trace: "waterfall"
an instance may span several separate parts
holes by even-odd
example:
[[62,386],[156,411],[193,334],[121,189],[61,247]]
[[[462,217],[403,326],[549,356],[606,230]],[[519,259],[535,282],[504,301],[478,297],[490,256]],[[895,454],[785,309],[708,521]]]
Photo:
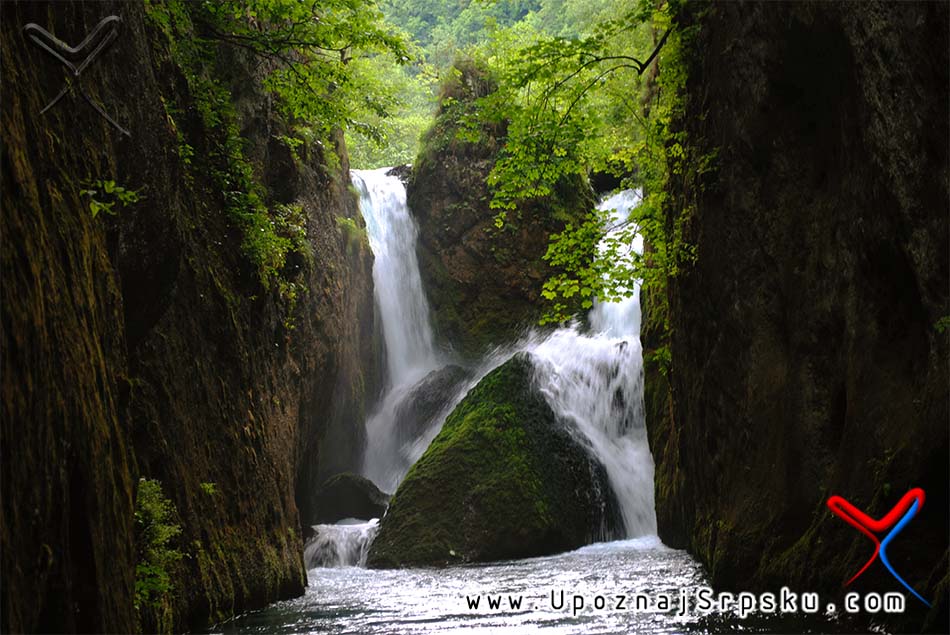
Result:
[[360,193],[360,209],[366,225],[371,249],[374,255],[373,275],[375,299],[381,316],[386,352],[388,379],[391,386],[405,385],[420,378],[438,365],[429,318],[428,306],[423,289],[416,256],[417,227],[408,210],[405,187],[398,177],[387,175],[388,168],[373,170],[355,170],[351,172],[353,182]]
[[[649,449],[644,419],[642,350],[639,335],[640,326],[639,285],[634,285],[629,298],[615,302],[596,302],[589,315],[590,331],[584,332],[578,323],[543,336],[533,335],[505,350],[494,351],[452,395],[437,421],[410,442],[399,442],[396,427],[398,409],[424,377],[444,364],[434,346],[428,311],[415,254],[417,229],[407,208],[404,185],[384,169],[353,172],[353,180],[360,192],[360,208],[365,219],[375,260],[373,271],[376,301],[381,316],[388,364],[387,392],[367,422],[367,443],[362,472],[382,489],[392,493],[413,463],[421,456],[451,410],[482,377],[518,351],[530,351],[536,362],[536,380],[540,390],[556,414],[569,424],[576,437],[603,465],[621,511],[627,537],[650,536],[656,534],[652,456]],[[322,529],[321,561],[333,562],[341,541],[346,542],[347,562],[351,562],[357,529]],[[625,222],[640,198],[638,191],[624,191],[603,201],[599,207],[609,213],[612,230]],[[638,237],[629,248],[642,253],[642,243]],[[334,552],[326,543],[334,541]],[[605,257],[603,244],[599,253]]]
[[[579,441],[589,448],[604,467],[622,513],[627,536],[631,538],[657,534],[654,501],[654,465],[646,434],[643,389],[643,364],[640,337],[639,283],[628,298],[614,302],[597,302],[589,314],[590,332],[585,334],[577,324],[558,330],[542,339],[531,342],[527,347],[536,360],[536,380],[543,395],[558,416],[573,423]],[[640,200],[639,192],[628,190],[602,201],[600,209],[611,212],[610,223],[616,225],[625,222],[631,210]],[[638,237],[630,248],[642,252],[642,240]]]
[[366,225],[371,249],[374,255],[373,276],[375,298],[382,324],[387,364],[386,391],[381,401],[366,422],[367,441],[362,472],[380,488],[391,493],[421,453],[398,442],[395,430],[397,410],[419,380],[443,365],[434,346],[428,306],[423,289],[416,256],[417,228],[407,206],[405,186],[398,177],[388,175],[390,167],[373,170],[353,170],[350,175],[360,195],[359,206]]
[[[639,335],[640,327],[639,284],[636,284],[629,298],[609,303],[597,301],[588,316],[592,329],[613,337]],[[615,235],[620,229],[620,225],[626,222],[630,212],[642,200],[639,190],[625,190],[602,201],[598,208],[610,213],[609,222],[613,228],[607,235]],[[642,237],[637,234],[631,247],[634,252],[642,253]],[[598,251],[603,254],[604,248],[602,243]]]
[[631,538],[656,534],[653,481],[654,465],[648,444],[644,419],[642,353],[638,337],[612,338],[602,334],[584,335],[576,327],[561,329],[528,348],[536,360],[536,380],[545,399],[558,416],[575,424],[574,430],[579,439],[603,465],[621,511],[627,536]]
[[304,548],[304,561],[307,569],[318,567],[362,566],[365,562],[369,547],[378,530],[378,519],[373,519],[368,522],[355,519],[348,519],[332,525],[326,524],[313,526],[315,533]]

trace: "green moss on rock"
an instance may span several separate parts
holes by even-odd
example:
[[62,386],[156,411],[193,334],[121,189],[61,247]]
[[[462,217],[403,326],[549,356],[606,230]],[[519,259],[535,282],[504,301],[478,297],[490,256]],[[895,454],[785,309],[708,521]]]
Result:
[[615,508],[603,468],[576,442],[532,384],[533,365],[529,356],[521,353],[486,376],[451,413],[439,434],[397,490],[369,553],[368,566],[381,568],[491,561],[543,555],[573,549],[606,536],[616,521]]

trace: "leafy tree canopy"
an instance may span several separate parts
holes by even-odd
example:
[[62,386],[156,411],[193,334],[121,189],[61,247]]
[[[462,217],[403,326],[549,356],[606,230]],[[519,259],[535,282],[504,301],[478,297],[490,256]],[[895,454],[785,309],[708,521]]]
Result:
[[[676,7],[644,1],[632,6],[622,2],[582,3],[561,0],[547,3],[510,27],[493,29],[487,42],[465,48],[466,55],[477,59],[500,79],[498,90],[480,100],[472,129],[461,134],[477,135],[478,121],[505,121],[507,132],[504,147],[488,179],[494,194],[491,204],[498,212],[495,226],[501,231],[518,226],[517,211],[524,201],[551,195],[557,183],[573,176],[605,171],[624,178],[624,186],[644,189],[644,201],[627,220],[610,227],[610,213],[592,210],[587,220],[553,237],[546,259],[562,271],[545,284],[544,295],[551,303],[548,321],[568,320],[567,307],[578,304],[589,309],[595,300],[614,300],[633,292],[635,280],[642,280],[648,289],[660,289],[692,252],[680,238],[682,227],[667,228],[662,211],[667,174],[681,168],[683,150],[670,133],[670,123],[680,108],[677,96],[684,77],[678,58],[682,34],[673,29],[671,16]],[[633,237],[639,232],[653,248],[648,259],[632,250]],[[553,19],[564,15],[587,16],[571,25]],[[591,262],[584,254],[595,253],[600,242],[600,256]]]
[[372,118],[386,116],[394,102],[394,95],[378,82],[369,59],[383,55],[397,65],[410,62],[410,49],[405,37],[383,21],[383,16],[375,3],[358,0],[324,0],[303,2],[296,0],[234,0],[224,3],[206,0],[201,5],[200,20],[210,38],[222,40],[247,49],[270,62],[271,69],[265,84],[280,97],[281,106],[290,117],[327,130],[337,126],[355,128],[370,137],[380,137],[380,132],[372,124]]

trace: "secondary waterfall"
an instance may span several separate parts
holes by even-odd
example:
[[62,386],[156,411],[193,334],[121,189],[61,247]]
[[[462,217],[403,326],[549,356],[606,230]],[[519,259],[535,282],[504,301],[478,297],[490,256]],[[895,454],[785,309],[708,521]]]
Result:
[[[629,297],[620,301],[607,303],[596,301],[589,317],[591,328],[606,335],[614,337],[639,336],[641,318],[639,300],[639,284],[636,284]],[[610,214],[609,221],[612,228],[608,235],[615,234],[622,229],[622,225],[626,223],[630,212],[642,200],[639,190],[625,190],[602,201],[598,208]],[[642,253],[643,246],[642,237],[637,233],[630,248],[633,252]],[[599,252],[603,255],[604,249],[601,244]]]
[[[547,401],[558,415],[575,423],[579,438],[603,464],[620,507],[628,537],[654,535],[656,531],[654,500],[654,465],[646,434],[643,394],[643,371],[642,350],[639,336],[640,322],[639,285],[635,285],[629,298],[614,302],[598,302],[590,313],[591,333],[584,334],[578,325],[559,330],[527,347],[539,362],[536,378]],[[624,191],[602,202],[601,210],[612,210],[611,223],[618,224],[625,222],[631,209],[641,200],[637,191]],[[638,238],[630,248],[642,251],[642,240]]]
[[429,318],[428,306],[423,289],[415,252],[418,231],[407,207],[405,187],[398,177],[387,175],[388,168],[367,171],[355,170],[351,173],[353,182],[360,193],[360,209],[366,225],[371,249],[374,255],[373,276],[375,297],[382,320],[388,374],[387,379],[391,386],[413,382],[438,365]]
[[443,364],[434,346],[428,306],[422,286],[416,255],[417,228],[407,206],[405,187],[398,177],[388,175],[389,167],[375,170],[355,170],[351,172],[352,179],[360,194],[360,209],[365,222],[374,260],[373,273],[375,298],[382,324],[387,364],[387,389],[381,401],[366,423],[367,441],[362,472],[383,490],[391,493],[422,451],[400,442],[395,430],[397,409],[420,379]]
[[378,518],[366,522],[356,519],[347,519],[331,525],[326,524],[314,526],[315,534],[306,544],[304,552],[304,561],[307,569],[318,567],[360,566],[365,563],[369,547],[378,530]]

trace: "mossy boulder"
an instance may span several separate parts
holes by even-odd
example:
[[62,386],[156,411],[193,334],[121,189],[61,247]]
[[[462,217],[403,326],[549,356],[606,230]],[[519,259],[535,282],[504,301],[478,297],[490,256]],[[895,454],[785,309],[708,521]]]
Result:
[[596,204],[593,192],[585,177],[567,178],[558,183],[552,195],[521,204],[509,216],[510,222],[501,231],[493,224],[498,211],[490,207],[492,194],[486,180],[504,146],[508,124],[482,111],[478,100],[496,91],[496,84],[490,73],[471,62],[456,62],[457,70],[443,86],[436,121],[423,137],[421,150],[407,182],[407,201],[419,225],[418,259],[434,325],[440,338],[469,360],[478,358],[489,349],[517,338],[525,328],[536,325],[544,310],[542,287],[553,271],[543,259],[551,235],[563,230],[567,222],[578,223]]
[[345,518],[369,519],[382,517],[390,498],[368,479],[353,473],[345,472],[333,476],[324,483],[315,495],[316,523],[334,523]]
[[368,556],[368,566],[378,568],[484,562],[545,555],[570,550],[600,539],[611,537],[619,525],[617,510],[603,467],[593,460],[551,409],[533,383],[534,366],[529,355],[521,353],[487,375],[451,413],[440,432],[421,459],[413,466],[394,496]]

